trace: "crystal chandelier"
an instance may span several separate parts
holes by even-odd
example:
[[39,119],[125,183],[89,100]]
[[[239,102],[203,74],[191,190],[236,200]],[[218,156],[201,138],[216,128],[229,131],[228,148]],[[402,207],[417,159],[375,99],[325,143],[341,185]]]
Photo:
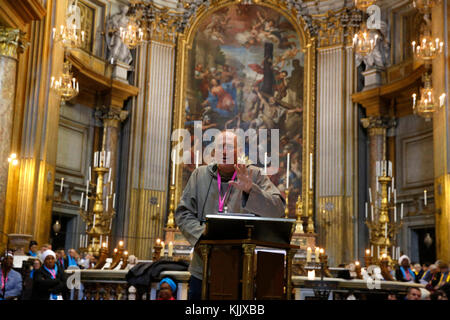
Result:
[[63,72],[59,79],[55,79],[55,77],[51,77],[51,88],[53,89],[60,95],[63,102],[70,100],[77,96],[79,92],[79,84],[77,80],[73,76],[71,72],[71,64],[69,61],[65,61],[63,67]]
[[434,41],[430,35],[425,34],[421,37],[421,41],[417,44],[414,40],[412,43],[412,47],[414,55],[417,59],[420,59],[425,61],[429,61],[434,59],[443,52],[443,47],[444,43],[438,38],[434,39]]
[[85,32],[77,28],[75,24],[69,26],[61,25],[59,29],[53,28],[52,36],[53,40],[57,42],[61,42],[64,48],[68,48],[72,49],[82,47],[85,40]]
[[369,7],[375,3],[377,1],[375,0],[355,0],[355,7],[360,10],[362,11],[366,11],[368,7]]
[[[434,113],[437,108],[437,105],[435,100],[434,93],[431,83],[431,76],[429,73],[425,73],[423,77],[424,83],[424,87],[420,89],[420,99],[421,100],[417,101],[417,96],[414,92],[413,96],[413,109],[414,113],[422,117],[427,121],[430,121]],[[442,95],[440,99],[442,100]]]
[[375,34],[368,30],[366,26],[364,25],[363,24],[360,31],[354,35],[353,40],[353,44],[355,51],[355,53],[364,56],[372,52],[376,45],[378,38],[378,34],[375,33]]
[[142,29],[138,25],[135,18],[131,17],[130,16],[129,22],[126,28],[120,28],[120,37],[123,42],[129,49],[133,49],[135,48],[143,42],[144,38],[144,33]]

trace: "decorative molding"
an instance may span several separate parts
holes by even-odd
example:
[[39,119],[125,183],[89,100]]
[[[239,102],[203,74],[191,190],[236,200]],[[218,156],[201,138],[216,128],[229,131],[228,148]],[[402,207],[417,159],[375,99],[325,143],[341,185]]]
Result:
[[17,28],[25,32],[26,25],[33,21],[42,20],[46,14],[46,9],[43,5],[43,0],[0,0],[0,23],[13,28]]

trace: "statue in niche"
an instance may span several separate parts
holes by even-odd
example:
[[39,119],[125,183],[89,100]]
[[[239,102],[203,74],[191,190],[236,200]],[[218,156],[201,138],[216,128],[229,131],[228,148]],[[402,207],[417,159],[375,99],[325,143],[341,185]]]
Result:
[[374,50],[370,53],[364,56],[357,54],[356,53],[355,58],[356,67],[360,66],[363,61],[365,65],[365,71],[372,69],[376,67],[380,68],[384,68],[388,66],[390,59],[390,42],[388,38],[388,27],[385,21],[381,21],[381,29],[371,30],[373,32],[373,36],[378,35],[378,38]]
[[123,62],[130,65],[133,60],[130,49],[124,44],[120,36],[120,28],[126,29],[129,21],[127,14],[129,9],[128,6],[122,5],[120,7],[120,12],[112,16],[107,20],[106,25],[107,30],[106,35],[106,41],[109,52],[108,61],[114,60]]

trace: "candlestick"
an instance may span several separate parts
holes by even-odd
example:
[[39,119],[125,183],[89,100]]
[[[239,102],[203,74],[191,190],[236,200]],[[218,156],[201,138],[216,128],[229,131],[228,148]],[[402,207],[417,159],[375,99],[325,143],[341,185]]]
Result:
[[320,262],[319,258],[319,254],[320,250],[317,246],[315,249],[315,262]]
[[290,164],[290,153],[288,153],[287,158],[287,164],[286,181],[286,189],[289,189],[289,180]]
[[63,191],[64,182],[64,178],[61,178],[60,193],[64,192]]
[[172,185],[175,185],[175,173],[176,161],[175,157],[176,159],[176,154],[175,150],[173,150],[172,155],[172,171],[173,169],[172,174]]
[[309,189],[311,189],[314,187],[312,186],[313,180],[313,155],[314,154],[310,153],[310,182]]
[[168,257],[172,257],[173,255],[173,242],[169,242],[168,247]]
[[306,262],[308,262],[306,263],[311,262],[312,250],[311,246],[310,248],[309,246],[307,249]]

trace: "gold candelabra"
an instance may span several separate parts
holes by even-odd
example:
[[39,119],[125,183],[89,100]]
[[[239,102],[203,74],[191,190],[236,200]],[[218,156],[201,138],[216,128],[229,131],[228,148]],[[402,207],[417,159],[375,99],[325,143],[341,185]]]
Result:
[[296,222],[295,233],[300,233],[298,234],[304,233],[303,226],[302,218],[303,212],[303,203],[300,195],[299,194],[298,199],[296,205]]
[[[390,261],[398,254],[395,245],[395,241],[396,235],[399,231],[402,225],[403,211],[403,203],[401,207],[400,219],[397,215],[397,206],[396,191],[394,181],[395,180],[392,176],[392,166],[391,162],[385,161],[378,161],[376,165],[377,177],[377,184],[376,197],[372,199],[372,192],[369,187],[370,213],[370,218],[369,220],[368,206],[366,202],[366,224],[370,230],[371,261],[380,262],[383,258]],[[392,259],[390,254],[392,251]]]
[[287,189],[285,190],[286,198],[285,214],[285,217],[286,219],[289,218],[289,189]]
[[307,233],[313,233],[315,232],[314,228],[313,213],[313,190],[311,189],[309,189],[308,194],[308,201],[309,205],[308,210],[308,216]]
[[[108,250],[113,217],[115,216],[115,193],[113,196],[113,183],[111,179],[110,152],[105,152],[105,146],[106,130],[103,137],[103,146],[101,152],[95,152],[94,157],[94,167],[93,171],[97,174],[97,183],[91,183],[91,170],[89,170],[89,178],[86,182],[86,198],[82,192],[80,204],[80,215],[86,224],[86,238],[84,251],[91,253],[97,257],[101,255],[101,249]],[[110,192],[105,194],[104,189],[109,187]],[[110,211],[109,204],[111,199],[113,200],[112,207]],[[106,174],[108,174],[108,180],[104,179]],[[83,203],[84,197],[86,202]],[[89,204],[93,202],[93,206]]]

